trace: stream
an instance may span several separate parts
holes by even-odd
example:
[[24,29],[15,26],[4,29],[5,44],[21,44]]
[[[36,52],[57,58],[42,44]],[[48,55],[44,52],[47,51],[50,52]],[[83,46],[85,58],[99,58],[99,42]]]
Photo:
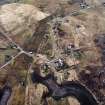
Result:
[[51,97],[55,100],[61,100],[59,99],[64,98],[70,96],[75,97],[80,103],[80,105],[98,105],[98,103],[95,97],[86,87],[79,83],[74,81],[68,81],[62,84],[58,84],[54,78],[54,76],[50,75],[52,74],[45,76],[47,77],[42,77],[36,73],[34,71],[31,76],[33,83],[40,83],[46,86],[47,87],[49,92],[45,94],[42,98],[46,100],[47,97]]

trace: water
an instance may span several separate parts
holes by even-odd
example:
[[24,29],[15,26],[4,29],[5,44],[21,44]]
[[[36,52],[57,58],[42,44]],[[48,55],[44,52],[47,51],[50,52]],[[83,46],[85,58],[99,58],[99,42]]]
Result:
[[21,0],[0,0],[0,5],[6,4],[19,2]]

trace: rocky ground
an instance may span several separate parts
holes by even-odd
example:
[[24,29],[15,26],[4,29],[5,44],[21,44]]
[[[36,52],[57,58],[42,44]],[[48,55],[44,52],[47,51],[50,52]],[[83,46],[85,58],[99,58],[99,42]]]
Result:
[[[105,1],[103,0],[59,0],[3,0],[5,1],[0,0],[1,7],[0,10],[0,89],[7,83],[11,84],[13,91],[12,95],[7,105],[42,105],[43,103],[41,99],[44,92],[48,91],[46,87],[41,84],[33,84],[31,80],[30,73],[34,71],[43,76],[45,76],[50,73],[53,73],[56,79],[59,84],[66,81],[78,81],[86,86],[96,97],[100,104],[98,105],[105,105],[105,61],[104,57],[105,43]],[[81,105],[76,99],[71,97],[67,97],[57,102],[51,98],[47,99],[49,105]]]

